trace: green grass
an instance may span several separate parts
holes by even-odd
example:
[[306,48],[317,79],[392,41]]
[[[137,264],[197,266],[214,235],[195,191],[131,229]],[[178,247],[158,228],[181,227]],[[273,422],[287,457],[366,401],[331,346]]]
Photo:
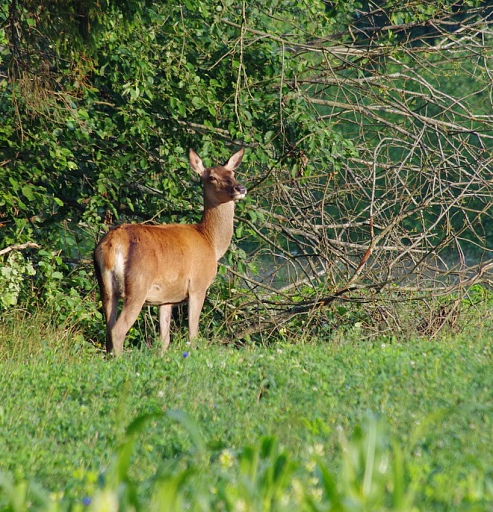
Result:
[[[0,325],[0,454],[0,471],[12,478],[11,489],[33,480],[61,507],[79,509],[85,497],[92,497],[92,510],[103,510],[96,501],[113,492],[128,504],[135,493],[144,510],[163,493],[195,510],[247,510],[282,510],[337,510],[337,499],[347,507],[338,510],[413,510],[402,505],[411,501],[416,510],[490,510],[493,503],[493,339],[486,328],[438,341],[414,340],[400,344],[360,341],[354,334],[348,343],[317,342],[236,349],[204,342],[191,349],[178,341],[162,359],[154,351],[133,349],[119,359],[106,360],[103,354],[81,342],[77,333],[44,327],[43,322],[22,319]],[[7,487],[0,479],[0,510],[7,510]],[[209,506],[192,508],[195,499]],[[126,486],[126,498],[121,495],[122,481]]]

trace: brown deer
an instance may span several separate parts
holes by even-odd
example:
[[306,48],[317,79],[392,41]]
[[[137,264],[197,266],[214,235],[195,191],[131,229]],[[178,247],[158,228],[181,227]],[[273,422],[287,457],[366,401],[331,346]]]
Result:
[[[144,304],[159,306],[160,335],[163,354],[169,345],[172,306],[188,300],[188,315],[189,341],[198,335],[199,318],[207,291],[217,272],[217,262],[226,252],[232,239],[235,202],[245,197],[246,189],[235,180],[234,171],[240,164],[244,154],[243,148],[231,156],[224,166],[205,168],[199,155],[191,149],[189,156],[192,169],[200,175],[203,184],[204,208],[202,219],[198,224],[170,224],[158,225],[124,224],[108,232],[99,243],[94,252],[94,263],[106,321],[106,351],[122,354],[125,335],[136,320]],[[118,316],[118,301],[123,298],[123,308]]]

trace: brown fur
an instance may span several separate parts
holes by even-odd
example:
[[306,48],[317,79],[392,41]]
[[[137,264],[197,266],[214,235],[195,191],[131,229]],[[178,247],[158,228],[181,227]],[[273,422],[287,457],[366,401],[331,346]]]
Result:
[[[201,223],[192,225],[182,224],[158,225],[124,224],[108,232],[99,243],[94,252],[94,261],[106,322],[106,348],[109,353],[113,349],[118,356],[123,350],[124,338],[140,312],[144,304],[159,305],[160,331],[163,352],[169,346],[170,337],[171,305],[185,301],[189,302],[189,340],[197,336],[199,319],[206,293],[217,272],[217,262],[229,246],[233,232],[234,201],[244,198],[247,190],[237,183],[234,177],[234,171],[239,165],[243,156],[243,149],[233,155],[224,166],[206,169],[198,155],[190,149],[190,162],[192,167],[201,177],[204,187],[204,211]],[[122,310],[118,316],[118,299],[123,299]]]

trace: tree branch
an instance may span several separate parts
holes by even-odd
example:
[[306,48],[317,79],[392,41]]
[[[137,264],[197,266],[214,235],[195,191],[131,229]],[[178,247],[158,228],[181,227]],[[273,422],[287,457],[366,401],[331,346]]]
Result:
[[31,242],[28,242],[28,243],[12,245],[0,250],[0,256],[4,255],[12,251],[19,251],[32,248],[37,249],[42,248],[39,244]]

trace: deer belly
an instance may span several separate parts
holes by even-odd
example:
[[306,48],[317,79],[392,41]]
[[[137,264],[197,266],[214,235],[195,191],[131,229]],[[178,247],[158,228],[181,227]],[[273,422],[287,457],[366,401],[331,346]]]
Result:
[[170,283],[162,284],[164,283],[153,283],[149,289],[145,301],[147,305],[176,304],[185,301],[188,297],[188,287],[184,284],[178,284],[170,285]]

